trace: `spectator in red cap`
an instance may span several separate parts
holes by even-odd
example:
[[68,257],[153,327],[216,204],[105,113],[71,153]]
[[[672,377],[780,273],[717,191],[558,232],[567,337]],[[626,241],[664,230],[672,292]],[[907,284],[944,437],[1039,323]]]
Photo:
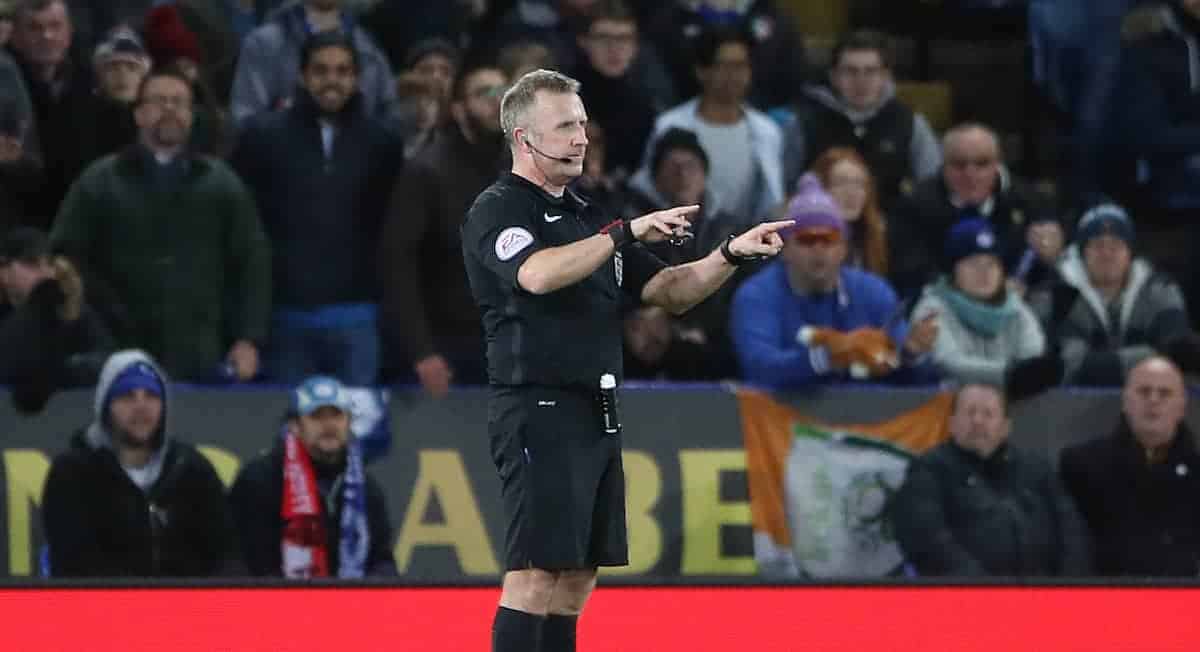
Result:
[[184,61],[184,66],[190,65],[192,70],[188,77],[195,77],[198,73],[197,68],[204,59],[198,39],[184,22],[178,8],[173,5],[161,5],[152,9],[146,14],[144,31],[147,47],[156,64],[163,65]]

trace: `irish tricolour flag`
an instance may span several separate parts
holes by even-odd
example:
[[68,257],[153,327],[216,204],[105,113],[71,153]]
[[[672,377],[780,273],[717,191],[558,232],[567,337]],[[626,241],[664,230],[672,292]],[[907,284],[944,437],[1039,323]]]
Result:
[[923,405],[880,423],[843,425],[821,424],[764,393],[740,389],[738,395],[747,460],[755,554],[760,574],[771,577],[849,578],[885,576],[899,571],[904,561],[892,534],[887,508],[891,497],[903,481],[909,460],[947,438],[946,423],[951,401],[949,394],[935,396]]

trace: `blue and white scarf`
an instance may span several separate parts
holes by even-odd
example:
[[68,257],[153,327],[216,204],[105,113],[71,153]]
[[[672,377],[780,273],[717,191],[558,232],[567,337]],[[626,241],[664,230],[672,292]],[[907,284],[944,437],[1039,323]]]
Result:
[[348,446],[346,469],[343,476],[342,499],[342,508],[340,516],[340,532],[338,578],[361,578],[365,575],[370,545],[370,536],[366,508],[366,481],[361,448],[357,439],[352,438]]

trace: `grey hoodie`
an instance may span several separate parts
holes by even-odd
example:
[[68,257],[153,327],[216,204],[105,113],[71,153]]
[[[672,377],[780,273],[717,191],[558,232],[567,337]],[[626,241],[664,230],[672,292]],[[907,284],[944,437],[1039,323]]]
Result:
[[[1030,294],[1030,304],[1057,339],[1065,365],[1065,382],[1091,384],[1100,382],[1096,376],[1102,366],[1106,368],[1118,363],[1121,376],[1142,360],[1154,354],[1156,346],[1164,346],[1169,340],[1187,329],[1187,317],[1182,291],[1172,280],[1159,274],[1144,260],[1136,259],[1132,262],[1127,281],[1112,311],[1090,281],[1081,255],[1073,246],[1059,264],[1061,279],[1079,293],[1059,323],[1046,324],[1054,318],[1053,292],[1041,288]],[[1101,356],[1116,358],[1102,365]],[[1108,378],[1108,382],[1119,382],[1118,378]],[[1108,346],[1098,346],[1099,342],[1107,342]],[[1113,312],[1118,318],[1113,324]]]
[[[248,118],[263,111],[280,109],[288,104],[300,81],[300,50],[308,37],[303,6],[291,5],[279,10],[270,21],[251,32],[243,41],[231,93],[231,111],[235,124],[240,128]],[[349,21],[351,38],[359,56],[359,86],[368,114],[387,123],[394,120],[399,113],[397,89],[390,64],[366,31]]]
[[93,420],[85,430],[85,443],[94,450],[113,449],[113,438],[105,419],[111,399],[108,395],[114,381],[122,372],[134,365],[141,363],[149,365],[158,376],[164,387],[163,410],[159,432],[160,444],[145,467],[137,468],[122,467],[131,480],[144,492],[153,486],[161,473],[163,464],[170,442],[169,416],[170,394],[167,376],[150,355],[141,350],[123,350],[115,353],[109,357],[103,368],[95,390],[93,405]]

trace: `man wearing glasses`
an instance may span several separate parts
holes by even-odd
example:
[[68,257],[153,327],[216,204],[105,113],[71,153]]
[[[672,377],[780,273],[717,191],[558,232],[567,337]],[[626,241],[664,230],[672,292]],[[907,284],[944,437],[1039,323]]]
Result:
[[609,0],[599,4],[597,13],[592,16],[586,30],[577,38],[582,53],[573,75],[581,82],[581,95],[588,109],[590,122],[599,124],[609,136],[606,152],[606,173],[622,180],[636,171],[658,113],[675,103],[662,101],[663,95],[674,96],[652,88],[634,64],[639,56],[644,56],[635,15],[622,0]]
[[239,380],[248,381],[258,373],[258,348],[266,335],[271,283],[269,247],[251,195],[230,168],[219,160],[190,153],[186,148],[193,122],[192,83],[176,71],[153,71],[143,79],[134,111],[139,143],[90,165],[71,188],[57,216],[51,236],[53,247],[78,264],[93,286],[112,291],[109,299],[121,306],[111,311],[124,317],[115,329],[119,346],[145,349],[160,361],[174,379],[204,382],[226,367]]
[[935,174],[942,161],[942,156],[934,133],[924,116],[913,111],[897,99],[895,84],[892,77],[890,48],[884,35],[869,31],[856,31],[845,36],[834,48],[828,83],[805,89],[805,99],[800,103],[797,120],[787,129],[785,149],[785,172],[790,188],[821,154],[831,147],[853,147],[867,160],[872,174],[876,179],[882,205],[888,209],[901,194],[903,188]]
[[[833,383],[850,379],[853,371],[847,347],[894,355],[885,373],[872,373],[871,379],[889,382],[916,382],[933,379],[931,369],[923,360],[932,348],[937,332],[937,314],[909,326],[902,307],[888,282],[869,272],[843,265],[847,254],[847,227],[836,204],[812,174],[801,178],[801,191],[790,204],[787,217],[796,223],[785,236],[781,257],[744,283],[734,296],[730,326],[743,380],[758,385],[781,388]],[[812,328],[834,333],[838,343],[818,343],[809,338]]]
[[999,138],[995,131],[981,123],[963,123],[948,130],[942,140],[944,163],[939,174],[922,182],[889,213],[889,236],[894,254],[891,278],[903,297],[914,294],[937,274],[940,251],[950,228],[966,215],[981,215],[988,220],[1001,244],[1000,250],[1011,279],[1026,288],[1054,275],[1053,268],[1064,248],[1064,232],[1047,199],[1013,176],[1004,164]]

